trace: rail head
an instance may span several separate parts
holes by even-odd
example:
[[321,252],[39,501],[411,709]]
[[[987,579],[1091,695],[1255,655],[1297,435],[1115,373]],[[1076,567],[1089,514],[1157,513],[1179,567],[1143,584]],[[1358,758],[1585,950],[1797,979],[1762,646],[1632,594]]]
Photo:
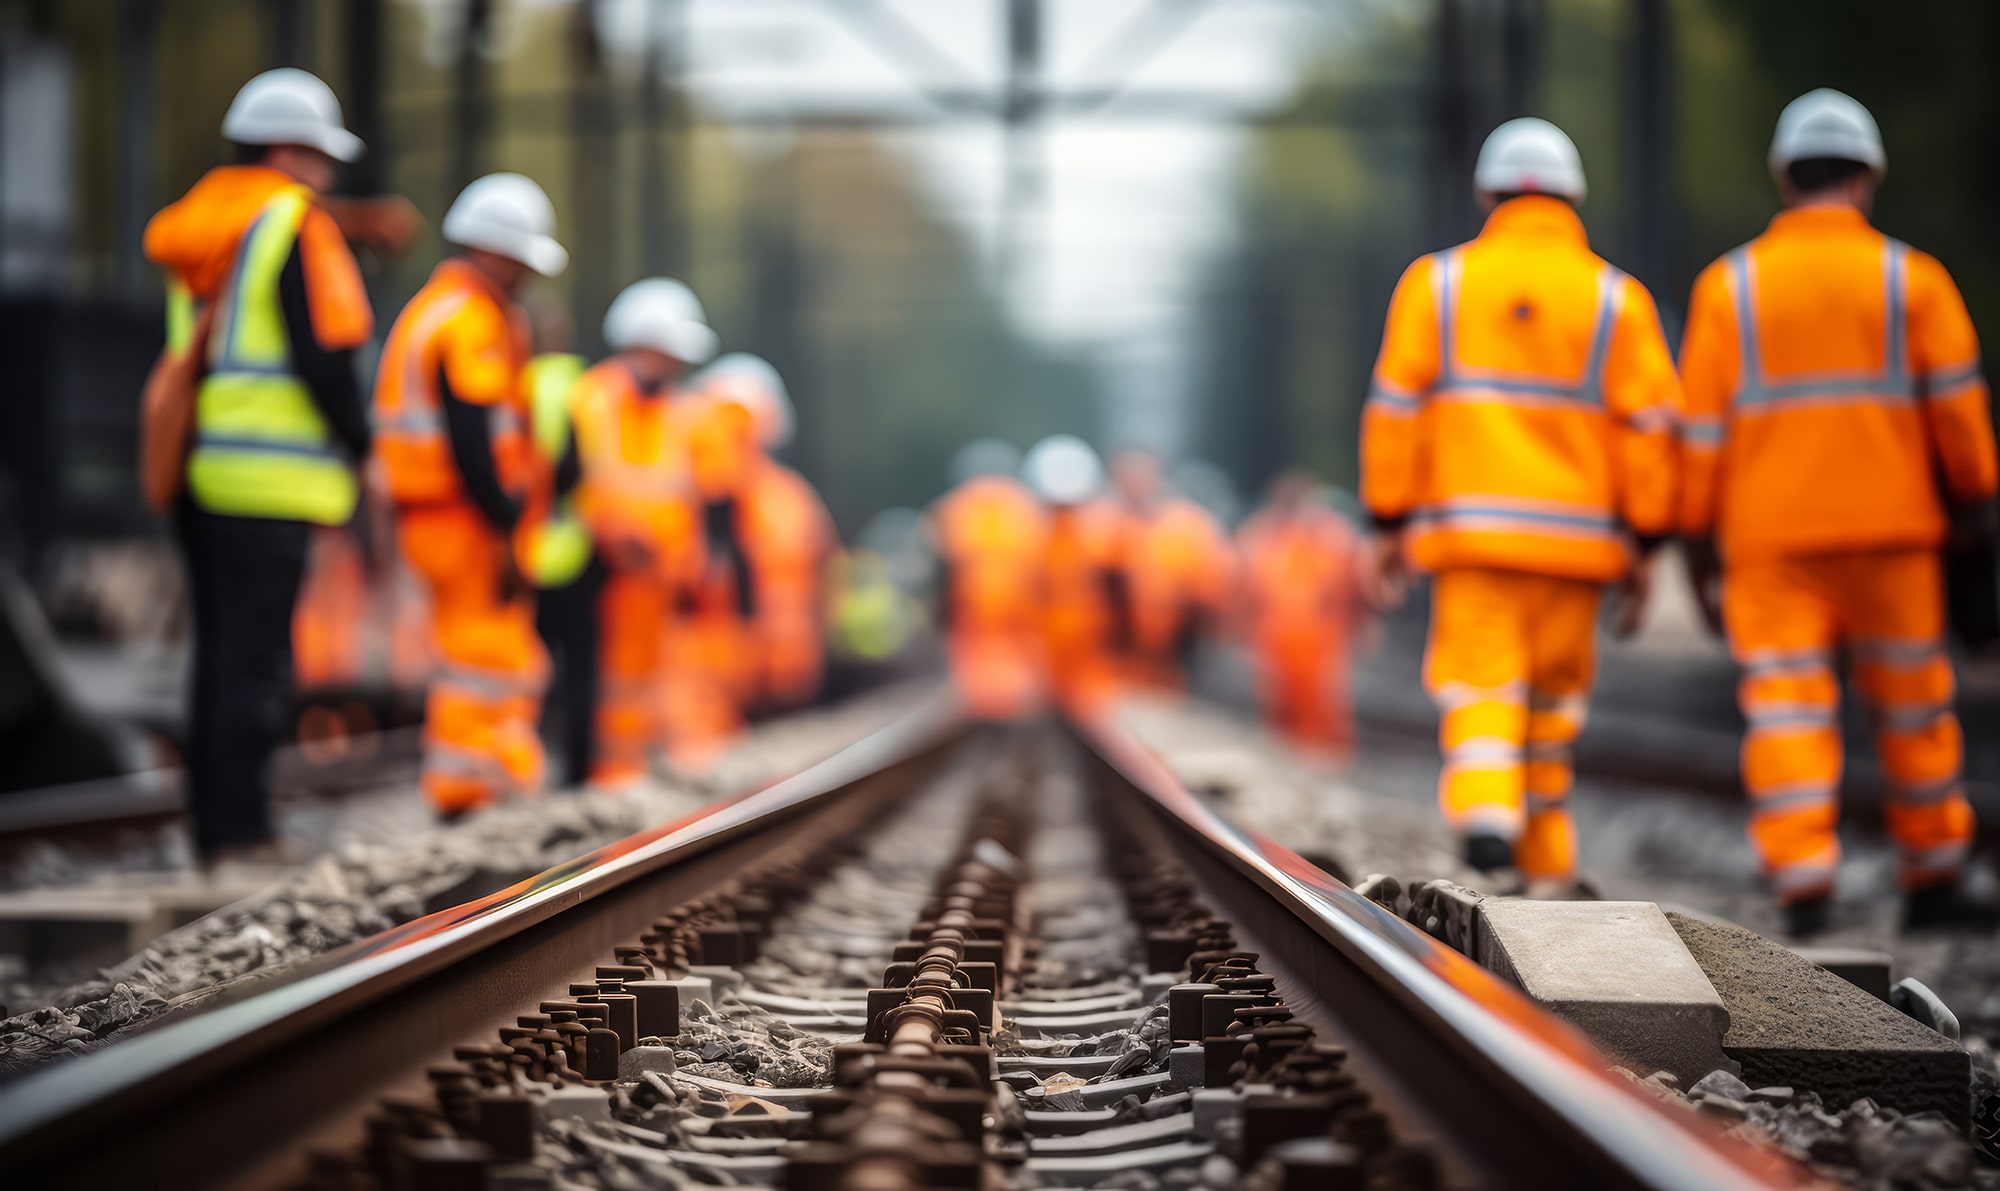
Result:
[[107,1123],[188,1094],[343,1018],[360,1014],[448,967],[664,868],[752,834],[763,824],[792,820],[810,808],[897,766],[935,753],[968,730],[958,701],[942,694],[817,763],[759,789],[716,801],[668,823],[599,848],[506,889],[335,949],[284,975],[235,991],[197,1010],[142,1027],[115,1044],[0,1086],[0,1171],[45,1163]]
[[1726,1137],[1708,1121],[1671,1110],[1608,1069],[1613,1063],[1582,1034],[1494,975],[1274,841],[1230,822],[1182,785],[1169,766],[1127,729],[1108,718],[1070,725],[1080,740],[1105,766],[1151,801],[1161,816],[1219,861],[1262,888],[1328,945],[1369,974],[1400,1004],[1427,1023],[1456,1052],[1493,1074],[1509,1090],[1562,1121],[1634,1184],[1663,1191],[1768,1191],[1773,1188],[1832,1188],[1831,1184],[1781,1154]]

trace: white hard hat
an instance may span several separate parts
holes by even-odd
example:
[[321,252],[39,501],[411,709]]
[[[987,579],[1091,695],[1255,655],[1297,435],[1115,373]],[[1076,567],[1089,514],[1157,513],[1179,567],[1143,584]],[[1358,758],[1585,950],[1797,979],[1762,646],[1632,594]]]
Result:
[[1879,179],[1886,171],[1886,155],[1877,122],[1863,105],[1844,93],[1825,87],[1807,93],[1788,104],[1779,116],[1769,154],[1769,164],[1773,174],[1782,176],[1788,166],[1803,159],[1828,158],[1854,161],[1870,167]]
[[1021,454],[1012,444],[995,437],[980,437],[967,442],[954,453],[949,472],[951,482],[956,486],[981,477],[1015,474],[1022,464]]
[[745,405],[751,412],[760,444],[767,450],[775,450],[790,442],[794,427],[794,409],[782,377],[768,361],[751,353],[731,352],[718,358],[700,373],[692,386],[698,391]]
[[364,147],[362,140],[344,127],[340,104],[329,86],[316,76],[294,67],[271,69],[252,78],[238,92],[224,116],[221,132],[226,139],[244,145],[301,145],[316,149],[339,161],[348,162],[360,157]]
[[612,302],[604,317],[603,332],[607,344],[615,351],[641,348],[652,349],[692,365],[709,361],[718,347],[719,337],[707,324],[704,309],[691,289],[677,280],[656,277],[642,280],[626,287]]
[[569,260],[567,251],[553,237],[555,218],[553,205],[541,187],[529,178],[515,173],[494,173],[474,180],[458,195],[445,215],[440,231],[446,241],[464,247],[485,250],[516,261],[549,278],[562,274]]
[[1023,465],[1023,478],[1044,500],[1057,505],[1071,505],[1079,503],[1095,494],[1102,486],[1103,468],[1096,452],[1085,442],[1073,435],[1059,434],[1042,439],[1030,449]]
[[1502,123],[1486,139],[1476,161],[1474,183],[1476,192],[1492,194],[1535,193],[1555,195],[1580,204],[1586,196],[1587,188],[1580,157],[1574,144],[1560,128],[1540,118],[1524,117]]

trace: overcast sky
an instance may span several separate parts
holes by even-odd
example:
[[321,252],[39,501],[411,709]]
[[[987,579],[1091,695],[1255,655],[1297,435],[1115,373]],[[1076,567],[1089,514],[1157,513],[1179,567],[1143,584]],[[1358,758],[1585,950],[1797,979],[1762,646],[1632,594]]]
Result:
[[[1197,330],[1188,303],[1199,267],[1232,234],[1232,188],[1243,133],[1225,122],[1145,113],[1146,96],[1170,92],[1184,103],[1211,98],[1216,108],[1255,110],[1276,105],[1288,93],[1307,56],[1352,35],[1383,0],[1043,0],[1044,82],[1062,93],[1124,92],[1093,113],[1047,118],[1022,152],[1030,162],[1013,221],[1007,218],[1006,133],[991,119],[960,118],[885,131],[884,140],[909,155],[944,216],[966,229],[1022,331],[1048,343],[1088,349],[1106,373],[1112,439],[1134,438],[1172,449],[1185,446],[1186,375]],[[648,0],[607,0],[599,11],[608,46],[644,47],[650,27],[670,37],[684,21],[692,84],[701,103],[718,113],[834,110],[877,112],[906,119],[938,111],[922,94],[930,90],[999,94],[1006,74],[1006,0],[685,0],[648,11]]]

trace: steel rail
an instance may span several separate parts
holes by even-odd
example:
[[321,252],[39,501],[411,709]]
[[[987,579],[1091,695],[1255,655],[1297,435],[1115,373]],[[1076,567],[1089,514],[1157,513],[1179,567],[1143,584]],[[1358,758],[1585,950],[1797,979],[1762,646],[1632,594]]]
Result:
[[1437,1147],[1451,1185],[1712,1191],[1832,1186],[1779,1154],[1721,1137],[1711,1121],[1670,1110],[1608,1069],[1610,1062],[1585,1037],[1479,966],[1268,838],[1235,827],[1184,787],[1167,766],[1128,731],[1108,721],[1071,727],[1111,791],[1122,790],[1173,828],[1191,868],[1216,908],[1264,953],[1259,965],[1279,976],[1285,1002],[1302,1018],[1346,1046],[1405,1133]]
[[659,915],[773,854],[847,834],[915,786],[968,730],[955,698],[927,698],[918,710],[797,774],[606,847],[486,898],[418,920],[329,953],[298,971],[186,1015],[163,1020],[105,1048],[0,1087],[0,1186],[279,1184],[297,1178],[308,1146],[359,1144],[361,1117],[385,1090],[421,1085],[422,1070],[456,1044],[511,1023],[521,1006],[562,994],[569,980],[642,931]]

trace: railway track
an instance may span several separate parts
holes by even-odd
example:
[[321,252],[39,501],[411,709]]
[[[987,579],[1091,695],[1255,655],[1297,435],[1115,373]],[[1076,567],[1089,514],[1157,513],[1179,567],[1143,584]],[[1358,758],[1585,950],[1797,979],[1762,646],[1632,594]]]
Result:
[[972,727],[936,703],[793,777],[591,854],[511,889],[333,952],[306,969],[0,1089],[0,1181],[19,1186],[199,1185],[506,1187],[712,1183],[818,1188],[1093,1186],[1143,1170],[1161,1186],[1733,1188],[1809,1185],[1802,1170],[1710,1136],[1610,1075],[1587,1043],[1469,962],[1278,846],[1227,825],[1130,739],[1108,729]]

